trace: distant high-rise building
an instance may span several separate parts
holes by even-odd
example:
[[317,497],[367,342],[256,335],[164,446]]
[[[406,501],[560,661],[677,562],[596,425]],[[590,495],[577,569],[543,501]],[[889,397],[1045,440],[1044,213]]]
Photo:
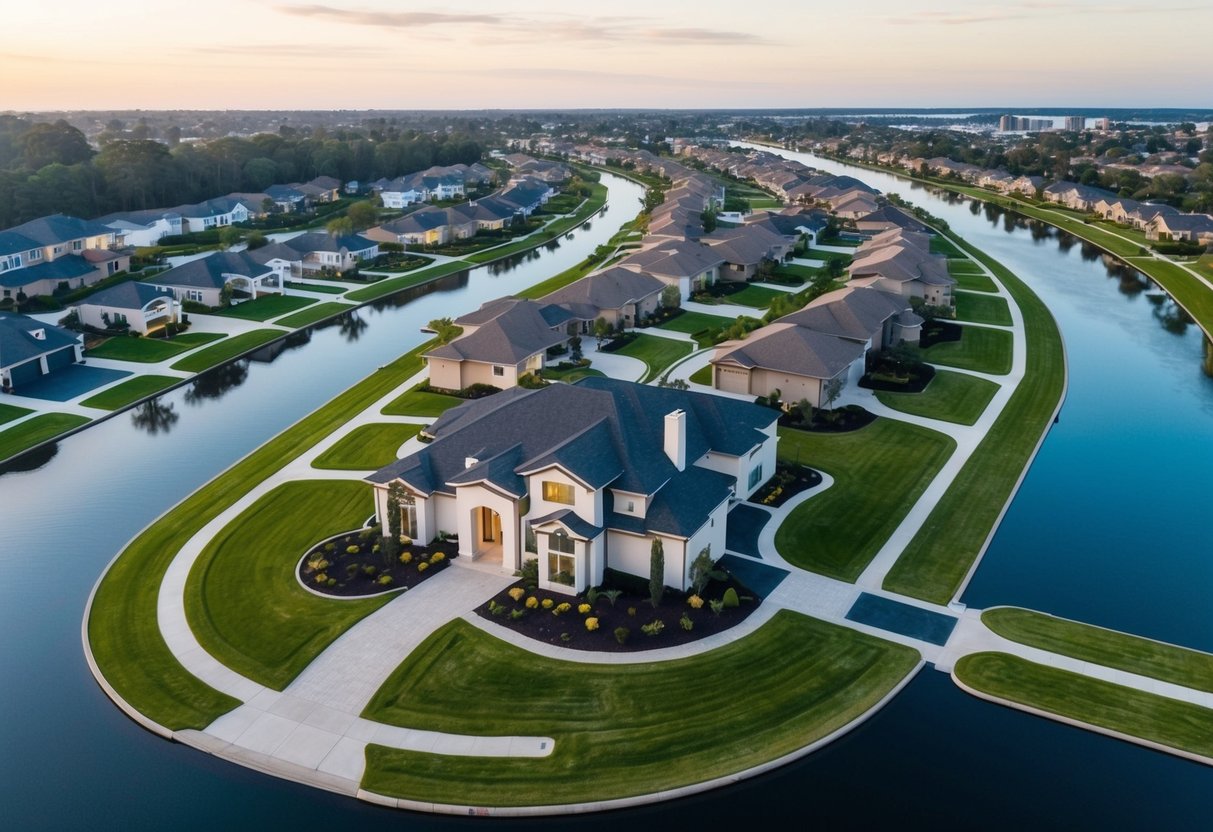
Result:
[[1106,131],[1111,128],[1110,118],[1104,117],[1096,120],[1095,124],[1095,128],[1102,131]]
[[999,132],[1009,132],[1016,129],[1013,125],[1016,119],[1012,116],[1008,115],[1004,115],[1000,117],[999,126]]
[[1049,118],[1034,118],[1005,115],[1000,117],[999,128],[1000,132],[1038,132],[1053,129],[1053,120]]
[[1082,116],[1071,116],[1064,119],[1064,130],[1078,132],[1085,129],[1086,119]]

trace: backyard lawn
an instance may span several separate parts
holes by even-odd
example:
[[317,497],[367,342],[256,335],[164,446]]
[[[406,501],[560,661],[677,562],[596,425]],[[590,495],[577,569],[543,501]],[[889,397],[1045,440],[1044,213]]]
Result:
[[346,286],[318,283],[290,281],[285,281],[285,288],[329,294],[344,294],[347,290]]
[[988,380],[960,373],[938,370],[926,388],[920,393],[876,392],[877,399],[887,406],[904,413],[968,425],[974,424],[983,412],[998,389],[998,385]]
[[366,470],[376,470],[397,460],[396,452],[406,441],[419,433],[422,426],[418,424],[376,423],[358,427],[314,460],[313,467],[321,469]]
[[1000,296],[959,291],[955,293],[956,313],[958,321],[1007,326],[1012,326],[1012,320],[1007,300]]
[[693,352],[695,347],[692,343],[658,336],[642,334],[614,353],[643,361],[649,369],[642,380],[646,383],[658,377],[669,367],[677,361]]
[[839,579],[854,581],[883,545],[953,451],[956,442],[944,434],[896,420],[879,419],[864,428],[848,433],[812,433],[786,428],[780,428],[779,456],[782,461],[804,464],[830,474],[836,480],[831,487],[796,507],[776,532],[775,544],[780,554],[795,565]]
[[799,264],[791,263],[787,264],[781,264],[774,269],[773,274],[777,276],[798,278],[801,282],[806,282],[814,278],[821,273],[820,269]]
[[347,299],[361,303],[390,295],[405,289],[471,268],[472,264],[462,261],[453,261],[432,266],[397,277],[384,279],[366,287],[353,290],[344,295]]
[[984,610],[981,621],[999,635],[1017,642],[1075,658],[1207,692],[1213,692],[1213,655],[1021,608],[1000,607]]
[[89,422],[88,418],[72,414],[49,413],[36,416],[0,432],[0,461],[22,452],[38,444]]
[[723,301],[730,303],[752,307],[758,309],[766,309],[774,298],[788,293],[775,289],[750,284],[740,291],[722,297]]
[[235,305],[216,313],[220,316],[252,321],[265,321],[303,308],[318,302],[313,298],[290,295],[276,295],[267,295]]
[[220,333],[193,332],[180,334],[171,339],[165,339],[122,336],[112,337],[86,352],[86,358],[100,358],[147,363],[157,363],[202,345],[222,339],[227,336]]
[[1213,757],[1213,710],[1070,672],[1038,664],[1005,653],[985,652],[961,657],[953,671],[962,682],[981,692],[1086,723],[1208,757]]
[[738,772],[797,750],[850,723],[886,696],[919,662],[917,651],[789,611],[780,611],[767,623],[743,639],[695,657],[654,663],[582,664],[543,657],[501,641],[458,619],[446,625],[417,648],[381,687],[363,714],[369,719],[420,729],[479,735],[551,736],[556,741],[552,755],[542,758],[496,758],[428,754],[368,745],[363,788],[383,795],[475,806],[543,805],[625,797],[692,784]]
[[85,406],[108,410],[115,410],[181,382],[182,378],[157,375],[142,375],[127,380],[81,402]]
[[369,513],[371,502],[370,487],[360,481],[288,481],[262,497],[215,536],[193,565],[185,589],[185,613],[199,644],[227,667],[272,689],[281,690],[346,629],[390,600],[391,594],[370,599],[333,601],[308,592],[296,581],[295,570],[307,549],[326,537],[360,527]]
[[657,328],[689,334],[694,334],[712,329],[718,329],[732,325],[736,319],[694,311],[685,311],[680,315],[659,325]]
[[190,372],[199,372],[234,358],[257,347],[282,337],[285,333],[281,330],[260,329],[229,337],[222,342],[201,350],[180,360],[172,365],[172,369]]
[[992,293],[997,292],[998,288],[990,277],[981,272],[977,264],[967,260],[950,260],[949,265],[949,273],[957,282],[956,288],[962,290]]
[[324,302],[276,321],[278,325],[294,328],[301,328],[341,312],[356,308],[351,305],[334,302]]
[[556,369],[553,365],[542,369],[542,378],[552,381],[562,381],[568,383],[572,383],[582,378],[591,377],[605,377],[605,373],[590,367],[576,367]]
[[930,363],[993,374],[1005,374],[1010,371],[1012,364],[1013,337],[1011,332],[980,327],[964,326],[961,340],[940,342],[921,351],[923,359]]
[[429,417],[436,417],[441,415],[447,410],[465,401],[463,398],[421,390],[417,386],[412,388],[384,407],[381,412],[385,415],[395,415]]

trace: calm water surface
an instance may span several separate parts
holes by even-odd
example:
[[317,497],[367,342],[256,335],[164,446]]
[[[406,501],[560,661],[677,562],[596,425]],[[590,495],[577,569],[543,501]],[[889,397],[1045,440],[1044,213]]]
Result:
[[[269,778],[156,738],[125,719],[95,686],[81,656],[79,626],[86,597],[103,565],[148,522],[237,459],[363,376],[423,340],[418,328],[433,317],[456,314],[573,265],[635,213],[641,188],[612,176],[607,214],[556,247],[507,267],[477,269],[358,312],[260,356],[264,361],[239,362],[159,399],[156,407],[125,414],[59,444],[54,456],[26,462],[33,470],[0,475],[0,568],[0,700],[7,718],[0,736],[0,777],[8,787],[0,827],[19,829],[334,829],[559,828],[572,821],[514,823],[425,816],[385,810]],[[1061,241],[917,192],[914,199],[1027,278],[1059,317],[1070,349],[1071,397],[965,599],[972,604],[1017,603],[1213,648],[1204,600],[1211,586],[1191,510],[1208,494],[1213,393],[1200,372],[1200,342],[1189,326],[1184,334],[1152,290],[1123,295],[1126,282]],[[917,826],[948,828],[1099,827],[1207,828],[1213,775],[1205,768],[980,702],[958,691],[947,678],[928,669],[886,709],[841,741],[803,761],[734,788],[660,807],[577,819],[577,826],[593,829],[717,828],[761,818],[857,829]],[[908,191],[867,172],[861,175],[881,189]]]

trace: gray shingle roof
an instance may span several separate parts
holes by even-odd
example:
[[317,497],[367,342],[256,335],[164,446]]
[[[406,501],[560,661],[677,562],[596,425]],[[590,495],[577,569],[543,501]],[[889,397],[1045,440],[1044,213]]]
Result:
[[456,320],[457,325],[477,325],[476,329],[428,352],[425,356],[460,360],[515,364],[530,356],[562,343],[568,336],[552,330],[553,323],[544,316],[540,305],[534,301],[506,298],[483,306],[475,313],[471,313]]
[[628,304],[638,302],[661,292],[666,285],[652,276],[616,266],[589,275],[542,298],[542,303],[562,305],[580,315],[587,312],[596,319],[602,310],[617,310]]
[[868,287],[848,286],[820,296],[800,310],[778,319],[777,323],[791,323],[829,335],[863,341],[871,338],[882,330],[884,322],[910,309],[908,302],[900,296]]
[[42,261],[24,268],[11,270],[0,275],[0,286],[11,288],[26,286],[41,280],[69,280],[92,273],[96,267],[78,254],[67,254],[59,257],[52,261]]
[[255,277],[267,274],[272,270],[260,263],[247,252],[218,252],[189,262],[147,279],[148,283],[155,285],[202,288],[222,288],[228,280],[227,275],[237,275],[247,277]]
[[769,325],[753,332],[744,341],[732,341],[721,344],[711,359],[711,364],[724,363],[747,368],[757,368],[820,379],[832,379],[865,354],[865,346],[856,341],[818,332],[791,323],[783,322]]
[[[62,214],[54,214],[27,222],[9,229],[0,238],[0,254],[16,253],[35,247],[52,245],[76,239],[113,234],[114,230],[96,221],[82,219]],[[34,242],[34,246],[23,244],[16,248],[9,248],[12,244],[19,243],[18,237]],[[17,237],[7,237],[11,234]]]
[[155,286],[134,281],[128,281],[94,293],[77,304],[77,306],[93,305],[136,310],[142,309],[145,305],[158,298],[174,299],[172,293],[158,289]]

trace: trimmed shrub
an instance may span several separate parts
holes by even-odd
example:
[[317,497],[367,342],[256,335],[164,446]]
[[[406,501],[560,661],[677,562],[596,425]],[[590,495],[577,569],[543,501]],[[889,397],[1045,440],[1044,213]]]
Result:
[[739,605],[739,597],[734,587],[728,587],[723,594],[722,601],[724,608],[737,608]]
[[620,626],[613,631],[617,642],[621,645],[626,644],[630,635],[630,630],[626,627]]

